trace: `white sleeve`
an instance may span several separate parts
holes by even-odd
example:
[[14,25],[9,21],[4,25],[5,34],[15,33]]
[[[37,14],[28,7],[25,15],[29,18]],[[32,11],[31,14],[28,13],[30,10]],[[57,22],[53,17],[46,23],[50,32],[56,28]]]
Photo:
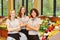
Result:
[[6,25],[9,26],[10,26],[10,22],[8,18],[6,21]]
[[18,16],[17,18],[20,23],[20,18]]
[[15,22],[19,25],[20,24],[20,20],[19,19],[15,19],[16,21]]
[[38,24],[42,24],[42,21],[39,17],[38,20]]
[[30,18],[26,17],[26,25],[28,23],[29,19]]
[[27,24],[30,24],[31,22],[31,20],[29,19]]

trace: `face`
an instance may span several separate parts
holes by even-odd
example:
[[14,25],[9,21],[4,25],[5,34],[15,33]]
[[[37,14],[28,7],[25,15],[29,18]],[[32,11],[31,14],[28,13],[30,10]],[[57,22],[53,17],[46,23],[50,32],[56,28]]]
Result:
[[34,11],[33,10],[31,15],[33,16],[34,19],[36,16],[36,12]]
[[13,17],[14,19],[15,15],[15,11],[14,10],[10,12],[12,18]]
[[25,13],[25,9],[24,6],[21,10],[21,13],[24,14]]

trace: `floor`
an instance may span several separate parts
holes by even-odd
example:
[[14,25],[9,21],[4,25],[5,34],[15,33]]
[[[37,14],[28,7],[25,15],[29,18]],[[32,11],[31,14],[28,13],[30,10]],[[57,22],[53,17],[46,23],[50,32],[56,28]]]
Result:
[[6,40],[6,38],[2,37],[0,37],[0,40]]

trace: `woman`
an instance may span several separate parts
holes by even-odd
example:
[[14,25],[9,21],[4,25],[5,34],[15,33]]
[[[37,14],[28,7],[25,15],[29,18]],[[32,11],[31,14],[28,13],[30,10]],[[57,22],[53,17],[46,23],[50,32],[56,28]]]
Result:
[[20,29],[19,21],[16,17],[15,12],[15,10],[11,10],[7,20],[6,19],[6,23],[8,31],[8,36],[7,40],[15,40],[13,39],[17,40],[21,40],[20,39],[19,37],[20,37],[19,33]]
[[18,18],[20,22],[21,27],[21,31],[19,31],[23,33],[27,36],[26,37],[28,36],[28,31],[26,29],[26,25],[28,21],[29,17],[28,19],[28,16],[26,16],[26,10],[24,6],[23,5],[20,9],[18,14]]
[[41,22],[40,18],[38,18],[39,14],[37,9],[33,8],[32,10],[31,8],[30,15],[31,17],[30,18],[27,25],[27,30],[29,30],[28,33],[28,39],[31,40],[39,40],[38,33],[38,32]]

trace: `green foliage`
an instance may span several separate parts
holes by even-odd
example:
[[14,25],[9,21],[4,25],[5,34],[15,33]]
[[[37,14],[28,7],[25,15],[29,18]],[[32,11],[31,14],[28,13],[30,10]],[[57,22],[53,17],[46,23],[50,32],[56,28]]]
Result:
[[57,6],[56,11],[57,9],[56,14],[58,16],[60,16],[60,0],[55,0],[57,1],[56,4],[57,2],[56,8]]
[[6,25],[0,25],[0,31],[1,29],[6,30],[7,29]]
[[15,0],[15,7],[16,15],[18,15],[18,13],[20,9],[20,8],[22,5],[22,0]]
[[[54,0],[44,0],[43,3],[43,14],[46,16],[53,16],[53,9],[54,11],[53,6],[54,5],[53,2]],[[57,3],[56,8],[56,15],[59,16],[60,16],[60,0],[56,0],[56,5]]]
[[[43,3],[43,14],[46,16],[53,16],[53,9],[54,11],[53,6],[54,5],[53,2],[54,0],[44,0]],[[8,15],[8,0],[3,0],[3,15],[6,16]],[[16,14],[18,14],[19,10],[22,5],[22,0],[15,0],[15,6]],[[59,16],[60,16],[60,0],[56,0],[56,15]],[[28,0],[28,15],[31,15],[29,14],[31,9],[32,9],[34,5],[33,0]],[[0,1],[0,17],[1,15],[1,0]],[[24,5],[26,8],[26,0],[24,0]]]
[[44,20],[43,21],[40,27],[39,31],[40,31],[44,32],[48,27],[49,22],[49,18],[47,18]]
[[28,15],[30,15],[30,11],[33,7],[33,5],[34,5],[32,0],[28,0]]
[[6,16],[8,15],[8,0],[3,0],[3,15]]
[[53,0],[44,0],[43,3],[43,14],[46,16],[53,16]]
[[1,0],[0,1],[0,17],[1,15]]

